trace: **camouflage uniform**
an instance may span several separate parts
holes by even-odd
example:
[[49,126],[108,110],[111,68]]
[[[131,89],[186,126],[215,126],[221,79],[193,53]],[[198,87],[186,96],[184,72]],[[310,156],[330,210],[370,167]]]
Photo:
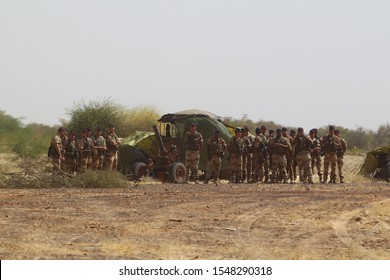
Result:
[[115,132],[111,130],[108,134],[106,138],[107,152],[106,150],[105,157],[105,163],[106,167],[110,172],[115,171],[117,170],[118,156],[118,147],[121,143],[118,137],[115,133]]
[[201,134],[199,132],[195,131],[193,132],[187,132],[185,138],[185,147],[186,151],[185,156],[185,163],[187,170],[187,182],[191,181],[190,180],[190,176],[192,176],[197,184],[198,180],[198,174],[200,158],[200,150],[202,146],[203,142],[203,138]]
[[243,140],[240,136],[236,134],[236,136],[232,137],[229,141],[227,148],[229,153],[230,169],[231,170],[230,183],[241,183],[242,181],[242,156],[244,149],[244,144]]
[[72,174],[76,172],[77,165],[78,153],[76,142],[74,139],[74,134],[71,134],[67,140],[66,141],[64,147],[65,155],[64,168],[66,172],[70,172]]
[[315,135],[313,134],[314,135],[311,134],[312,145],[311,150],[312,150],[311,154],[311,158],[312,172],[314,175],[314,169],[316,166],[317,173],[319,177],[319,181],[322,182],[322,177],[323,177],[321,165],[322,165],[321,154],[321,139]]
[[336,181],[336,171],[337,157],[336,153],[338,148],[340,144],[339,138],[336,136],[331,134],[327,134],[329,135],[324,136],[322,142],[322,152],[323,150],[325,154],[324,157],[324,181],[322,182],[326,182],[328,178],[329,170],[329,164],[331,168],[330,179],[330,183],[335,183]]
[[205,179],[205,183],[208,183],[212,176],[213,174],[214,183],[218,184],[219,176],[222,162],[222,158],[226,149],[226,145],[225,140],[220,137],[214,136],[210,138],[209,139],[207,143],[208,157],[206,176]]
[[243,176],[242,181],[249,181],[251,177],[252,171],[252,164],[253,158],[252,147],[254,139],[252,135],[247,135],[243,137],[244,146],[243,157]]
[[294,181],[293,165],[293,160],[294,160],[293,156],[293,152],[292,145],[293,147],[292,141],[293,143],[293,138],[289,135],[287,133],[287,128],[282,128],[283,134],[282,132],[282,136],[286,138],[289,142],[291,147],[288,151],[287,155],[286,156],[286,167],[288,178],[292,184],[295,180]]
[[343,169],[344,161],[344,155],[347,149],[347,144],[346,140],[340,137],[339,136],[339,132],[335,132],[335,135],[339,137],[340,143],[340,144],[336,152],[337,158],[337,164],[340,183],[344,183]]
[[93,145],[93,157],[92,155],[93,161],[92,163],[94,170],[103,170],[104,158],[105,152],[107,148],[106,145],[106,141],[104,137],[99,134],[96,134],[96,135],[92,137]]
[[303,130],[298,130],[298,133],[293,142],[295,148],[295,152],[298,165],[299,178],[301,183],[307,182],[309,183],[313,183],[313,178],[311,164],[311,156],[310,156],[312,141],[307,137],[303,134]]
[[[297,166],[298,166],[295,152],[295,148],[296,147],[292,146],[291,153],[292,158],[291,159],[291,166],[293,177],[293,181],[292,179],[293,184],[296,180],[297,178]],[[296,135],[296,131],[294,130],[290,130],[290,134],[289,136],[293,139],[294,139]]]
[[[285,138],[281,136],[281,130],[279,134],[274,138],[270,140],[269,145],[270,149],[272,152],[272,170],[271,181],[272,183],[277,182],[283,180],[283,182],[287,182],[286,161],[286,156],[288,152],[288,150],[291,146],[290,145],[288,139]],[[282,145],[284,146],[279,146]]]
[[80,139],[78,143],[79,156],[80,158],[81,171],[84,172],[87,170],[91,169],[93,158],[92,159],[93,151],[93,141],[91,137],[91,133],[90,129],[87,129],[85,133]]
[[52,171],[52,175],[60,175],[61,173],[61,162],[65,159],[63,149],[61,135],[58,133],[60,133],[59,131],[51,140],[51,148],[50,155],[52,159],[52,164],[53,166]]
[[[267,158],[268,154],[267,147],[268,146],[267,139],[263,134],[257,133],[257,134],[254,140],[253,147],[253,171],[252,182],[259,182],[257,181],[263,182],[266,167],[268,173],[268,163]],[[264,180],[268,182],[268,177]]]

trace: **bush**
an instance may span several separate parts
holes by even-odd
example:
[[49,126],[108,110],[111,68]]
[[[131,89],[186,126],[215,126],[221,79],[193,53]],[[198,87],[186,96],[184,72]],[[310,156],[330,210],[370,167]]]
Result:
[[88,172],[78,174],[74,179],[74,186],[81,186],[85,188],[122,188],[128,186],[130,182],[127,177],[119,172],[99,171],[96,172],[92,171],[86,171]]

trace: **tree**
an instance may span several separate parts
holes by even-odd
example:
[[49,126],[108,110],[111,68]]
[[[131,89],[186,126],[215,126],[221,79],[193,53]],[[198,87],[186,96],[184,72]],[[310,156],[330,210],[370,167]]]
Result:
[[159,115],[157,111],[154,107],[146,106],[129,109],[117,104],[109,98],[104,99],[99,99],[87,102],[86,104],[83,100],[80,102],[75,104],[73,109],[69,110],[70,119],[67,127],[68,131],[73,131],[77,134],[81,132],[85,128],[89,127],[93,130],[97,127],[101,127],[105,131],[109,124],[114,124],[116,127],[116,132],[119,137],[124,137],[137,130],[152,130],[152,125],[157,122]]
[[67,127],[68,131],[72,131],[78,134],[84,129],[88,127],[93,130],[97,127],[101,127],[104,131],[106,127],[107,128],[109,124],[113,124],[117,127],[117,131],[122,131],[121,128],[123,125],[124,108],[120,105],[117,104],[107,97],[103,99],[98,99],[85,103],[83,99],[79,102],[74,104],[74,108],[68,111],[68,115],[70,115],[70,119]]

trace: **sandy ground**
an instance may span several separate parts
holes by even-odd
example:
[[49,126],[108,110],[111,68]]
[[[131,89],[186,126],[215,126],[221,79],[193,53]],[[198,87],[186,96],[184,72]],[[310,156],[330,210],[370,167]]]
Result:
[[68,188],[46,189],[0,189],[0,259],[87,259],[91,260],[106,259],[166,259],[212,259],[216,260],[243,259],[336,259],[390,259],[390,184],[383,182],[355,182],[345,184],[284,185],[280,184],[206,185],[186,185],[142,183],[137,186],[114,189],[72,189]]

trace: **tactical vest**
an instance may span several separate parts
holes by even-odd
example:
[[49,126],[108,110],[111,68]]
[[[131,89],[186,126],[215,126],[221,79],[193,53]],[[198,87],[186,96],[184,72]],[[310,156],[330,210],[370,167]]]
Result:
[[68,140],[66,145],[65,150],[66,157],[71,158],[75,158],[77,155],[77,149],[76,142],[74,141],[70,141]]
[[231,153],[234,154],[242,154],[244,149],[244,143],[242,138],[239,138],[233,137],[231,141]]
[[335,142],[338,140],[334,137],[336,136],[327,135],[325,139],[324,147],[323,147],[325,152],[334,153],[337,151],[337,146]]
[[297,142],[295,144],[295,149],[296,153],[298,153],[302,151],[309,151],[310,149],[310,144],[308,140],[303,136],[297,136]]
[[91,152],[92,150],[93,142],[92,138],[88,137],[85,137],[84,140],[84,146],[83,148],[84,152]]
[[211,143],[210,148],[210,152],[213,156],[214,155],[220,156],[223,152],[223,150],[221,141],[217,140],[215,140]]
[[[272,149],[273,154],[281,155],[285,155],[286,153],[286,148],[277,146],[273,146]],[[276,145],[276,143],[285,144],[283,145],[288,144],[286,139],[281,137],[277,137],[272,140]]]
[[198,133],[193,134],[191,133],[187,133],[186,138],[187,136],[187,149],[193,151],[198,151],[200,148],[201,140],[200,142],[200,137]]
[[116,134],[112,133],[107,136],[107,142],[106,140],[107,150],[110,151],[117,151],[117,145],[114,145],[113,142],[116,142],[118,140],[118,136],[117,138]]

